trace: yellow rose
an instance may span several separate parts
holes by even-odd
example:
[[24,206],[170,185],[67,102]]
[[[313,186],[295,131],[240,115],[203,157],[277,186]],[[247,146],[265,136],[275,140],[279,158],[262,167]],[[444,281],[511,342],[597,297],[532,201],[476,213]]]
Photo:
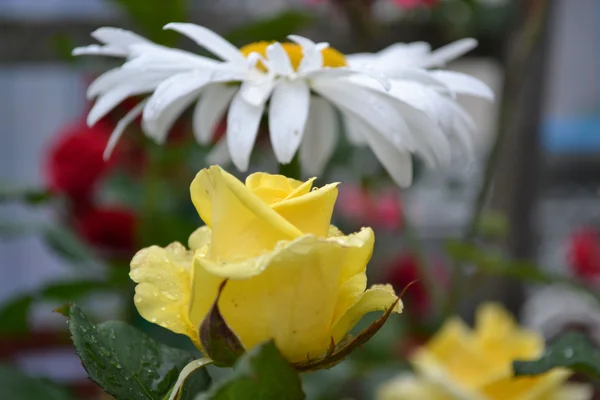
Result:
[[533,377],[513,377],[512,362],[516,360],[534,360],[542,355],[544,348],[544,340],[540,334],[522,329],[518,326],[514,320],[499,304],[485,304],[477,310],[475,329],[471,329],[460,320],[456,318],[449,320],[427,345],[416,351],[411,360],[417,375],[406,374],[386,383],[380,388],[377,400],[587,400],[591,398],[592,391],[590,386],[565,382],[572,373],[559,367],[545,374]]
[[394,312],[401,312],[402,306],[390,285],[377,285],[367,290],[365,270],[373,250],[374,234],[370,228],[364,228],[360,232],[346,236],[329,224],[337,196],[337,183],[312,190],[313,179],[301,182],[278,175],[259,173],[250,175],[244,184],[216,165],[198,173],[191,186],[191,198],[205,225],[189,236],[189,251],[177,242],[165,248],[154,246],[139,251],[132,260],[130,277],[137,283],[135,301],[138,310],[143,317],[175,332],[187,335],[201,348],[198,328],[213,305],[221,282],[228,280],[217,304],[225,321],[247,350],[271,338],[289,362],[300,363],[325,356],[332,342],[339,344],[364,314],[378,310],[389,310],[394,305]]

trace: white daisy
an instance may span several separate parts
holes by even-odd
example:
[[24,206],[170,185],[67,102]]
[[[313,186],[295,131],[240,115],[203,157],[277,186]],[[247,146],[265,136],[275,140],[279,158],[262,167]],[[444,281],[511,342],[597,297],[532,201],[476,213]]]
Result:
[[[477,46],[477,40],[467,37],[433,51],[429,44],[422,42],[406,43],[396,43],[377,53],[359,53],[346,56],[349,66],[357,69],[382,73],[390,79],[391,85],[390,93],[398,98],[423,111],[439,124],[447,136],[454,154],[473,156],[473,136],[476,132],[476,127],[471,117],[455,100],[455,95],[460,94],[474,96],[489,100],[494,100],[494,94],[485,83],[467,74],[452,71],[435,69],[444,66],[449,62],[465,54]],[[443,91],[434,85],[423,85],[409,75],[415,68],[420,70],[427,69],[430,77],[443,85]],[[362,138],[356,138],[359,145]]]
[[[143,128],[147,135],[159,142],[163,142],[170,127],[181,112],[196,100],[193,119],[195,138],[202,144],[209,142],[215,127],[222,115],[227,111],[227,133],[225,137],[228,153],[238,169],[246,171],[261,119],[269,100],[268,114],[270,139],[279,163],[289,163],[298,151],[303,170],[310,174],[320,174],[335,148],[338,128],[337,110],[347,123],[350,141],[367,143],[396,182],[403,187],[409,185],[412,177],[411,151],[434,164],[446,165],[450,159],[450,147],[442,126],[429,116],[425,107],[416,105],[394,92],[403,85],[410,93],[407,97],[447,96],[451,108],[451,88],[425,70],[410,67],[395,75],[392,85],[371,71],[348,68],[346,57],[325,43],[316,43],[298,36],[289,36],[293,43],[253,43],[239,49],[208,29],[191,24],[173,23],[164,27],[182,33],[223,60],[218,61],[183,51],[157,45],[133,33],[113,28],[101,28],[92,35],[104,44],[75,49],[73,54],[90,54],[107,55],[128,58],[123,65],[100,76],[89,88],[87,95],[98,98],[88,117],[88,123],[93,124],[128,96],[152,92],[150,97],[128,114],[118,125],[107,149],[108,155],[126,125],[142,112]],[[218,153],[223,154],[223,143],[217,145]]]

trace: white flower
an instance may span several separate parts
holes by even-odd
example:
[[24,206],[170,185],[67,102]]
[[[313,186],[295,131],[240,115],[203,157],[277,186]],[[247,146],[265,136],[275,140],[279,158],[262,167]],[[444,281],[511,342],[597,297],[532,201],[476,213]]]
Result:
[[[466,111],[456,101],[454,96],[459,94],[479,97],[489,100],[494,100],[494,94],[485,83],[467,74],[445,70],[434,70],[463,55],[477,46],[477,40],[467,37],[433,51],[426,42],[396,43],[377,53],[359,53],[346,56],[349,66],[359,70],[374,71],[384,74],[391,82],[390,94],[424,112],[440,126],[448,139],[454,155],[458,154],[471,157],[473,152],[473,136],[477,130],[473,121]],[[421,71],[426,69],[430,78],[442,85],[440,91],[440,86],[429,84],[414,76],[415,69]],[[435,160],[424,159],[430,163],[435,165]]]
[[[218,61],[183,51],[160,46],[130,32],[112,28],[101,28],[92,35],[104,44],[75,49],[73,54],[90,54],[107,55],[128,58],[124,64],[100,76],[89,88],[88,96],[98,98],[88,117],[88,123],[93,124],[129,96],[147,93],[153,94],[132,110],[117,126],[107,149],[108,155],[127,124],[143,112],[143,129],[148,136],[159,142],[164,141],[169,128],[183,111],[196,101],[193,117],[194,134],[200,144],[208,143],[220,118],[227,111],[226,152],[223,143],[218,143],[213,158],[228,155],[239,170],[247,170],[260,122],[268,103],[268,117],[270,137],[276,157],[280,163],[289,163],[298,151],[303,170],[310,175],[321,173],[335,148],[339,128],[337,112],[342,114],[350,141],[358,144],[367,143],[396,182],[403,187],[409,185],[412,177],[411,152],[416,153],[434,165],[446,165],[450,159],[450,148],[444,124],[440,123],[435,113],[454,113],[453,87],[424,69],[410,66],[394,73],[391,81],[372,68],[352,68],[341,53],[324,43],[316,43],[298,36],[289,36],[293,43],[254,43],[239,49],[208,29],[191,24],[173,23],[165,26],[186,35],[222,60]],[[436,104],[435,112],[430,111],[430,104]]]

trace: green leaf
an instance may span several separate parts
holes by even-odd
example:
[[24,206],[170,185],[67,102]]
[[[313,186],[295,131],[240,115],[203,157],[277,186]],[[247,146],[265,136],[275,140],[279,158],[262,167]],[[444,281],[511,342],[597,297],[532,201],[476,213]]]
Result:
[[600,349],[596,348],[589,340],[586,335],[580,332],[568,332],[547,347],[545,352],[539,360],[533,361],[515,361],[513,364],[514,373],[518,376],[527,375],[538,375],[547,372],[556,367],[565,367],[577,372],[583,373],[592,378],[600,379]]
[[73,281],[59,282],[51,284],[42,289],[39,293],[41,297],[48,299],[65,302],[68,301],[74,301],[78,299],[100,291],[107,291],[116,289],[106,282],[85,280],[79,281],[75,280]]
[[[121,400],[162,400],[175,383],[181,370],[196,357],[185,351],[169,347],[158,343],[140,331],[122,322],[107,322],[96,326],[90,322],[77,306],[70,306],[68,310],[69,320],[69,329],[78,354],[91,379],[103,387],[106,392]],[[204,370],[200,370],[206,375],[204,381],[208,387],[210,379]]]
[[186,16],[185,0],[179,0],[157,1],[139,0],[110,0],[126,11],[129,16],[142,30],[144,35],[150,39],[160,44],[167,45],[172,45],[179,36],[173,32],[164,31],[163,26],[171,22],[183,22],[187,19]]
[[63,62],[68,63],[75,63],[76,57],[72,55],[72,51],[76,46],[73,41],[68,35],[64,34],[56,34],[52,39],[52,45],[54,49],[56,54]]
[[77,263],[88,262],[94,258],[93,253],[89,246],[77,237],[68,227],[62,226],[48,226],[42,229],[42,237],[50,248],[65,259],[73,263]]
[[27,295],[13,299],[4,304],[0,310],[0,334],[4,334],[13,335],[25,333],[29,330],[28,321],[30,307],[33,301],[32,297]]
[[486,273],[493,275],[499,275],[512,277],[534,283],[555,283],[559,281],[565,281],[565,278],[551,276],[541,271],[533,264],[521,261],[511,261],[501,254],[492,251],[488,249],[479,248],[475,245],[468,243],[451,240],[446,243],[446,252],[453,258],[458,261],[469,263]]
[[286,41],[288,35],[292,34],[309,25],[314,19],[311,15],[297,11],[287,11],[275,16],[260,20],[231,31],[224,38],[235,44],[242,45],[254,42],[265,41]]
[[478,224],[477,231],[483,236],[497,238],[503,238],[507,236],[509,228],[508,220],[504,214],[497,212],[487,212],[482,215],[480,220]]
[[13,239],[19,237],[35,234],[39,229],[37,225],[33,225],[28,223],[21,222],[7,221],[0,221],[0,238],[5,239]]
[[20,400],[37,400],[41,399],[48,400],[75,400],[67,391],[52,383],[42,379],[31,377],[7,365],[0,365],[0,390],[3,399]]
[[26,189],[22,189],[7,187],[0,187],[0,202],[22,202],[31,205],[35,205],[44,204],[51,200],[53,196],[49,190]]
[[449,255],[456,260],[464,263],[468,263],[482,272],[489,275],[498,276],[504,276],[520,280],[525,282],[547,284],[559,283],[568,285],[577,290],[585,292],[600,302],[600,297],[596,293],[576,282],[566,277],[551,274],[531,263],[526,261],[516,261],[508,259],[501,254],[492,252],[488,249],[479,248],[475,245],[468,243],[451,240],[446,243],[446,250]]
[[197,396],[195,400],[243,400],[250,399],[273,400],[297,400],[304,399],[305,395],[302,391],[300,378],[292,366],[284,359],[272,341],[258,346],[243,355],[235,365],[233,373],[226,379],[213,386],[210,391]]

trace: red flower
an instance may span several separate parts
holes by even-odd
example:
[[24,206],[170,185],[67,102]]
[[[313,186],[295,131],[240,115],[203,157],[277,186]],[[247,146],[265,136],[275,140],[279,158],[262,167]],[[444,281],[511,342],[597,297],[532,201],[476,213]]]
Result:
[[392,230],[402,227],[403,214],[399,193],[394,189],[390,190],[382,190],[375,192],[369,190],[358,186],[344,185],[340,190],[339,208],[342,215],[360,225],[379,227]]
[[135,214],[127,209],[115,207],[97,207],[89,210],[79,217],[77,223],[77,228],[81,235],[92,245],[103,251],[113,255],[121,255],[125,257],[129,257],[136,247],[136,238],[137,218]]
[[385,281],[393,286],[396,292],[400,293],[407,288],[402,300],[407,304],[406,309],[417,315],[425,314],[429,310],[430,304],[429,298],[421,279],[414,254],[409,253],[404,253],[390,263],[387,269],[388,273]]
[[[429,314],[432,305],[419,270],[416,256],[410,252],[406,252],[393,259],[387,267],[385,276],[383,281],[392,285],[397,293],[402,293],[404,290],[403,301],[405,302],[407,314],[411,317],[419,321]],[[444,290],[448,284],[448,274],[442,262],[438,259],[434,259],[432,265],[425,265],[424,268],[430,268],[436,290]]]
[[584,278],[600,278],[600,234],[595,228],[585,227],[572,233],[569,239],[569,252],[568,256],[571,267],[577,276]]
[[64,131],[58,140],[51,147],[47,164],[47,174],[50,188],[55,191],[67,195],[75,202],[88,202],[96,184],[112,166],[112,162],[105,162],[102,156],[111,132],[110,128],[103,124],[97,124],[91,129],[81,122]]

